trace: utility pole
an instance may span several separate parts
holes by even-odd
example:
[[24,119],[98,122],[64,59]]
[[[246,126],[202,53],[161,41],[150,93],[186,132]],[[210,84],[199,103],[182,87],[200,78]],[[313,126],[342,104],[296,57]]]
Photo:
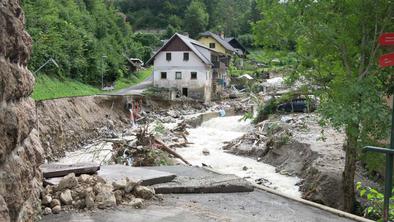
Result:
[[101,90],[103,90],[104,86],[104,68],[105,70],[104,63],[104,59],[108,57],[105,55],[102,56],[102,60],[101,65],[102,65],[101,69],[102,67],[101,72]]

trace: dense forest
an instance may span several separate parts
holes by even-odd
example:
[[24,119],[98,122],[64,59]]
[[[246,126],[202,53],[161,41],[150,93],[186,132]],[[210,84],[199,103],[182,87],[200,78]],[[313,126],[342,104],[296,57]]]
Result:
[[162,1],[154,0],[21,0],[26,16],[26,22],[27,30],[34,40],[32,57],[30,61],[29,67],[33,72],[52,57],[59,65],[59,67],[49,64],[39,72],[51,76],[71,78],[92,85],[100,85],[102,72],[106,82],[111,82],[120,77],[128,76],[126,58],[137,57],[145,61],[149,58],[153,50],[161,45],[160,39],[166,39],[176,32],[188,33],[194,37],[203,31],[208,30],[217,32],[223,31],[228,35],[239,36],[246,45],[251,45],[252,39],[250,34],[252,22],[258,20],[258,13],[254,11],[255,0],[220,0],[216,1],[204,0],[166,0]]
[[116,3],[136,30],[145,29],[155,29],[160,30],[165,29],[169,30],[186,31],[194,37],[200,32],[207,30],[218,32],[223,31],[228,35],[235,36],[239,36],[251,32],[251,23],[257,21],[259,18],[255,0],[166,0],[162,1],[154,0],[117,0]]

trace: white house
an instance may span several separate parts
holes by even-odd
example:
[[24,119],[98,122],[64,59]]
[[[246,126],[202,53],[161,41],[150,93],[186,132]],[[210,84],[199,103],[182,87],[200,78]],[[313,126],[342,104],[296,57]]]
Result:
[[216,85],[223,79],[222,76],[226,69],[223,63],[221,63],[219,58],[221,54],[207,47],[201,43],[186,36],[176,33],[159,49],[147,63],[153,63],[153,85],[156,87],[170,89],[173,93],[172,98],[181,96],[185,96],[199,100],[210,101],[212,97],[219,89]]

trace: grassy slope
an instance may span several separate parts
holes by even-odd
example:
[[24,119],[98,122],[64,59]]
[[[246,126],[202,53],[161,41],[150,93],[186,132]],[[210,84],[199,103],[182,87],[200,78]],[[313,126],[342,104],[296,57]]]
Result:
[[[42,100],[58,98],[76,96],[83,96],[99,94],[103,92],[99,89],[95,87],[70,79],[59,80],[59,79],[46,76],[47,75],[39,75],[36,79],[36,84],[32,95],[33,99],[38,100]],[[153,69],[147,69],[133,75],[129,78],[122,78],[116,81],[115,86],[115,90],[126,88],[139,83],[146,79],[151,73]]]
[[42,100],[74,96],[81,96],[92,95],[100,93],[99,89],[89,85],[84,84],[80,82],[69,79],[61,80],[54,78],[49,77],[45,75],[39,75],[36,79],[36,84],[32,95],[33,99],[38,100]]

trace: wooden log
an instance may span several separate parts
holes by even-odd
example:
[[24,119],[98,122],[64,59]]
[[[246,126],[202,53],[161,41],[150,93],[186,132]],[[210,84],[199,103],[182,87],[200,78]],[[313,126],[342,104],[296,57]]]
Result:
[[181,159],[185,164],[190,165],[191,165],[188,161],[184,159],[181,155],[177,153],[166,145],[160,140],[156,138],[154,138],[154,141],[160,145],[159,147],[164,151],[165,151],[173,155],[177,158]]
[[88,163],[84,164],[71,164],[67,165],[59,164],[44,164],[40,166],[41,171],[42,170],[44,178],[62,177],[67,175],[71,173],[75,173],[76,175],[87,174],[93,174],[100,170],[100,164]]

